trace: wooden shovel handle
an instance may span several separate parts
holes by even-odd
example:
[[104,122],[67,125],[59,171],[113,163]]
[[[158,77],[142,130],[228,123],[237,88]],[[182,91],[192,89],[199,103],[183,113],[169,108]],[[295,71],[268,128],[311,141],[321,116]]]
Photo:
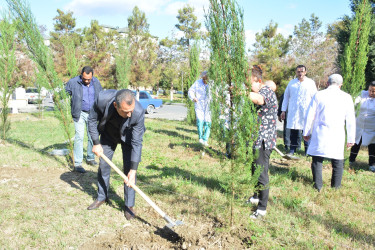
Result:
[[[166,215],[149,197],[135,185],[134,184],[130,184],[131,187],[150,205],[164,218]],[[114,163],[103,154],[101,154],[100,157],[105,161],[127,182],[128,182],[128,178]]]

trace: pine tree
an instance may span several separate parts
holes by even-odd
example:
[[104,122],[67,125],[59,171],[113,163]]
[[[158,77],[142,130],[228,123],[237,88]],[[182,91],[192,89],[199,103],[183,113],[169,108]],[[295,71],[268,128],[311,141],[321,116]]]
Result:
[[59,77],[54,66],[52,53],[44,43],[44,40],[41,34],[28,4],[23,0],[7,0],[9,7],[9,9],[14,18],[19,20],[17,28],[20,35],[25,42],[27,46],[30,58],[37,64],[38,70],[39,73],[44,75],[48,81],[48,89],[53,93],[56,110],[55,115],[60,121],[66,137],[70,151],[71,162],[74,163],[73,144],[71,130],[70,131],[71,117],[67,109],[69,110],[69,104],[67,101],[67,95],[65,91],[63,82]]
[[[209,75],[213,82],[211,82],[211,95],[212,135],[222,150],[227,146],[231,155],[231,160],[222,159],[223,167],[228,165],[226,183],[221,184],[228,190],[228,197],[230,213],[230,224],[233,225],[233,218],[235,197],[243,198],[249,194],[251,164],[253,159],[252,148],[254,142],[257,137],[258,125],[255,107],[248,97],[249,90],[246,86],[250,87],[246,77],[248,68],[245,46],[245,36],[243,20],[243,12],[239,7],[235,0],[210,0],[210,4],[208,12],[206,16],[206,26],[209,33],[210,47],[210,57],[211,65],[209,71]],[[259,178],[257,176],[253,176],[252,183]]]
[[365,71],[368,60],[368,54],[369,46],[368,42],[371,26],[372,10],[371,5],[368,0],[364,0],[357,5],[354,19],[351,23],[351,29],[349,40],[345,47],[342,59],[341,60],[341,68],[344,81],[343,86],[343,90],[346,91],[354,96],[358,96],[360,92],[365,86]]

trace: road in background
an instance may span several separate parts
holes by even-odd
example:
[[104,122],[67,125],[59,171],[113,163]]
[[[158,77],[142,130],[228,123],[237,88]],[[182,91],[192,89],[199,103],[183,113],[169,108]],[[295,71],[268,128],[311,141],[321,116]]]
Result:
[[184,103],[168,103],[163,105],[161,108],[155,110],[153,114],[146,114],[146,118],[158,118],[162,119],[175,120],[182,121],[186,119],[187,115],[187,109]]
[[[182,121],[186,119],[187,115],[187,109],[184,103],[168,103],[163,105],[161,108],[155,110],[153,114],[145,114],[146,118],[157,119],[162,119],[175,120]],[[43,102],[43,106],[44,106],[46,110],[52,110],[54,106],[54,104],[51,98],[46,98]],[[34,104],[32,105],[28,105],[27,109],[20,110],[20,112],[37,112],[37,106],[39,106]],[[277,130],[279,131],[283,131],[283,123],[277,121]]]

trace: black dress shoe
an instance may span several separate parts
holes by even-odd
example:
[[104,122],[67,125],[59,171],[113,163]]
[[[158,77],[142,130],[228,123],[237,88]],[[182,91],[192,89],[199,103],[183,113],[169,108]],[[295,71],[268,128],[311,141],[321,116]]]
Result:
[[77,172],[82,173],[86,173],[86,171],[83,167],[79,166],[78,167],[74,167],[74,171]]
[[93,166],[99,165],[98,164],[95,160],[90,160],[85,162],[88,163],[86,164]]
[[97,200],[96,200],[86,209],[89,210],[93,210],[99,208],[102,204],[106,202],[106,200],[101,201]]
[[131,219],[135,218],[136,215],[134,210],[133,207],[129,207],[125,206],[125,210],[124,213],[125,217],[127,220],[131,220]]

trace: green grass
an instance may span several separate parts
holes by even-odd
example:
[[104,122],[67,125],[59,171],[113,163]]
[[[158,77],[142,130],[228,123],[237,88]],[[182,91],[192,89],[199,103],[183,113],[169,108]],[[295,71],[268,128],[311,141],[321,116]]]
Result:
[[[375,247],[375,174],[368,171],[366,151],[361,150],[353,171],[345,171],[341,189],[335,191],[329,187],[331,171],[330,162],[325,162],[323,171],[324,185],[322,192],[318,193],[312,188],[311,159],[303,157],[301,161],[291,162],[284,160],[274,152],[271,156],[270,177],[270,194],[269,205],[265,219],[261,221],[250,221],[249,216],[253,207],[244,204],[244,199],[251,195],[251,190],[244,185],[235,202],[235,225],[231,229],[228,225],[227,194],[224,188],[229,167],[220,165],[220,151],[211,140],[214,149],[202,156],[203,148],[197,141],[196,128],[181,122],[147,119],[142,158],[138,173],[138,186],[154,200],[174,218],[184,218],[184,221],[202,221],[208,218],[217,218],[224,223],[216,227],[216,233],[230,232],[244,243],[244,247],[259,249],[304,249],[351,248],[370,249]],[[43,120],[27,114],[12,115],[12,128],[9,135],[9,140],[1,147],[0,170],[0,203],[4,204],[0,210],[0,225],[4,233],[0,234],[0,245],[4,248],[76,248],[102,231],[110,232],[122,227],[123,185],[123,180],[112,171],[110,195],[112,206],[105,206],[99,211],[87,213],[85,209],[96,196],[96,168],[87,166],[88,173],[83,176],[70,173],[65,157],[53,157],[48,154],[49,150],[65,147],[63,132],[57,120],[50,113],[46,113]],[[113,161],[118,167],[122,166],[120,145],[114,156]],[[140,208],[147,207],[142,199],[138,195],[136,203]]]

